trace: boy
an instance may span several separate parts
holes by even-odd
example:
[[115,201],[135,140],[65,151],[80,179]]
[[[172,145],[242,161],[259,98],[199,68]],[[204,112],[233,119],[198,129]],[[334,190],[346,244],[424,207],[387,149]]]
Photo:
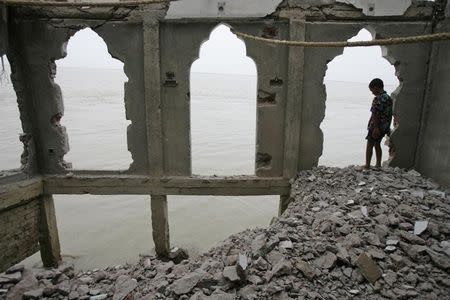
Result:
[[392,118],[392,108],[393,102],[390,96],[384,90],[384,84],[382,80],[378,78],[371,80],[369,88],[375,97],[373,100],[371,108],[371,116],[368,125],[368,129],[366,153],[366,161],[365,168],[369,170],[374,147],[376,154],[376,168],[381,168],[382,149],[380,144],[383,137],[390,134],[390,126]]

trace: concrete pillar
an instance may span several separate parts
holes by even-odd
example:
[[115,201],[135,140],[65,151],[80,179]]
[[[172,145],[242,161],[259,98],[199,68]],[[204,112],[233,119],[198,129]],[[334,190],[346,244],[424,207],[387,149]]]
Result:
[[44,267],[57,267],[59,262],[61,261],[60,248],[59,238],[56,219],[54,203],[52,195],[40,195],[39,198],[40,205],[39,224],[39,240],[41,257],[43,262]]
[[290,195],[280,195],[279,208],[279,210],[278,215],[281,216],[287,208],[291,201]]
[[154,240],[156,255],[164,257],[168,256],[170,249],[169,226],[168,222],[167,195],[151,195],[151,204],[152,224],[153,240]]

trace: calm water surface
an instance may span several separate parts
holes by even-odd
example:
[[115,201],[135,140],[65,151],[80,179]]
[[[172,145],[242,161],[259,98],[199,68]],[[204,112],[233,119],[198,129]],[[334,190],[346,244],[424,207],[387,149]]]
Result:
[[[191,82],[191,104],[193,173],[209,175],[254,174],[256,108],[256,77],[237,75],[211,74],[193,74]],[[136,261],[139,254],[153,253],[150,218],[150,202],[148,196],[104,196],[54,195],[62,250],[66,258],[73,257],[78,268],[90,268]],[[77,169],[127,169],[132,160],[126,142],[126,128],[129,123],[125,118],[123,99],[123,84],[127,79],[121,70],[85,70],[60,68],[56,81],[61,86],[65,102],[65,115],[61,122],[67,129],[71,151],[64,157]],[[169,212],[171,244],[187,248],[192,254],[206,250],[229,235],[250,227],[266,226],[277,213],[278,196],[253,197],[169,196]],[[367,120],[372,97],[368,91],[365,83],[331,82],[327,83],[327,104],[326,115],[321,127],[324,132],[324,152],[319,164],[337,166],[363,163]],[[18,139],[21,129],[15,95],[10,84],[2,84],[0,88],[0,169],[18,168],[22,149]],[[38,262],[40,258],[36,255],[26,261],[32,264]],[[387,87],[389,93],[393,87]]]

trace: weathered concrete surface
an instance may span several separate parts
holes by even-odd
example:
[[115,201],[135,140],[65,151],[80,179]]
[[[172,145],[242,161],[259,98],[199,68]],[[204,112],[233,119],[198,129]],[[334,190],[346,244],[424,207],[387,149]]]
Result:
[[398,0],[394,1],[390,0],[379,0],[375,1],[361,0],[338,0],[338,2],[348,3],[353,5],[358,8],[362,9],[364,14],[370,16],[384,16],[403,15],[408,8],[411,4],[413,0]]
[[[450,87],[450,41],[434,43],[432,53],[430,64],[430,77],[428,81],[428,93],[425,100],[424,110],[423,129],[421,133],[416,159],[416,167],[421,173],[434,179],[443,185],[450,186],[450,107],[449,103]],[[450,19],[446,19],[435,28],[437,32],[450,32]]]
[[[429,44],[413,44],[411,45],[396,45],[383,48],[383,55],[396,69],[396,74],[400,82],[400,86],[394,94],[395,105],[394,110],[399,126],[394,130],[391,141],[395,144],[396,153],[395,158],[391,161],[392,165],[407,168],[414,167],[414,158],[421,117],[422,104],[425,87],[427,62],[429,55]],[[327,63],[343,52],[344,49],[330,48],[328,49],[305,49],[305,56],[305,74],[303,96],[300,156],[299,169],[309,169],[317,164],[322,151],[323,135],[319,127],[324,116],[325,108],[325,89],[323,83]],[[365,27],[375,34],[377,38],[396,37],[422,34],[430,31],[430,26],[426,23],[417,22],[411,23],[317,23],[307,23],[307,40],[346,40],[355,35],[361,29]]]
[[[397,76],[399,80],[400,84],[397,90],[393,93],[394,105],[394,115],[399,125],[394,130],[390,137],[395,149],[395,157],[389,162],[393,166],[398,166],[404,168],[413,168],[415,159],[415,150],[418,145],[417,137],[419,133],[421,119],[423,100],[425,93],[427,75],[426,71],[430,53],[430,43],[420,43],[408,45],[395,45],[382,48],[383,55],[389,62],[395,66]],[[388,23],[374,23],[369,26],[376,32],[376,38],[411,36],[431,33],[431,24],[415,22],[415,23],[390,24]]]
[[[256,102],[257,103],[256,162],[256,175],[265,177],[278,176],[283,176],[284,156],[285,124],[285,117],[286,101],[288,86],[288,48],[284,47],[276,46],[251,40],[245,40],[246,47],[248,56],[253,59],[257,67],[257,86],[258,90]],[[289,39],[289,26],[288,22],[277,21],[269,19],[263,22],[256,22],[245,24],[232,24],[232,27],[238,31],[248,33],[253,35],[279,39]]]
[[[323,134],[320,128],[320,124],[325,116],[325,107],[326,93],[323,81],[327,67],[327,63],[337,56],[343,53],[343,48],[320,48],[316,49],[308,48],[305,51],[305,59],[304,72],[302,116],[300,139],[299,162],[298,169],[308,169],[317,165],[319,157],[322,153],[323,143]],[[356,35],[362,27],[362,24],[352,23],[306,23],[306,40],[311,41],[335,41],[346,40]]]
[[144,99],[144,80],[143,57],[143,35],[142,28],[139,24],[122,23],[106,24],[95,30],[104,40],[108,47],[109,53],[115,58],[123,62],[125,75],[128,77],[128,81],[123,85],[125,90],[124,95],[126,119],[132,121],[127,130],[128,149],[131,153],[133,162],[130,167],[130,172],[139,173],[146,173],[148,165],[147,130],[146,125],[146,115]]
[[224,0],[181,0],[171,2],[166,17],[168,19],[191,18],[216,18],[255,17],[264,17],[267,15],[271,14],[282,0],[258,0],[246,1],[244,6],[242,1]]
[[39,219],[39,238],[40,252],[42,260],[44,267],[57,267],[61,259],[59,238],[57,226],[55,210],[53,197],[50,195],[43,195],[38,198],[40,210]]
[[[11,78],[17,95],[22,125],[24,133],[31,136],[34,142],[36,151],[36,164],[39,172],[50,173],[63,172],[70,166],[64,162],[63,157],[69,150],[65,127],[60,125],[58,118],[64,115],[64,107],[60,88],[54,81],[56,74],[56,67],[55,60],[65,56],[65,44],[73,31],[67,29],[55,28],[43,22],[37,21],[33,22],[20,22],[9,28],[9,46],[7,54],[11,64],[12,74]],[[30,174],[37,170],[28,170]]]

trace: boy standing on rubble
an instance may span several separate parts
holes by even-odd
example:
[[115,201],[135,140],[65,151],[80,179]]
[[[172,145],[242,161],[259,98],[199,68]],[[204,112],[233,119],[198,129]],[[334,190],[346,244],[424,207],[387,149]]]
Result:
[[375,148],[376,156],[376,168],[381,168],[381,160],[382,156],[381,141],[385,135],[390,135],[390,127],[392,118],[393,102],[390,96],[384,90],[384,84],[382,80],[378,78],[371,80],[369,88],[375,97],[373,100],[371,108],[371,116],[368,125],[368,130],[366,152],[366,161],[365,168],[370,170],[370,166],[373,152],[373,148]]

